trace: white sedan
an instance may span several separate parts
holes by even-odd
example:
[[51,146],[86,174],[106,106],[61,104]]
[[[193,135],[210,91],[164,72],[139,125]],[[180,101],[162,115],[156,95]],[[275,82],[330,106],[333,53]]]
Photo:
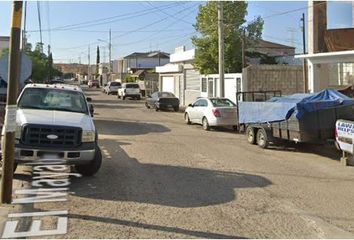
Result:
[[193,103],[188,105],[185,111],[184,115],[184,119],[187,124],[196,123],[202,125],[204,130],[208,130],[212,127],[223,126],[231,126],[236,128],[237,124],[237,111],[236,104],[230,100],[226,98],[199,98]]

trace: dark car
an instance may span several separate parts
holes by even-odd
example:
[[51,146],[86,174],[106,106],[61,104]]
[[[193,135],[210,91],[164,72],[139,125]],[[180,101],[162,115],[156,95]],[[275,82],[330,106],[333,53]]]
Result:
[[173,93],[169,92],[156,92],[149,96],[147,98],[145,104],[146,107],[148,108],[152,107],[153,108],[157,111],[161,109],[167,109],[172,108],[175,112],[179,111],[179,104],[180,104],[179,100]]

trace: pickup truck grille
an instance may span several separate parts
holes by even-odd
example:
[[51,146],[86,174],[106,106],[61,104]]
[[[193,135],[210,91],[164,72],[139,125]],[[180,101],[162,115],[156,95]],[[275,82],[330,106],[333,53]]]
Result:
[[75,147],[80,145],[81,141],[82,129],[77,127],[58,126],[42,125],[35,125],[31,124],[25,126],[23,130],[21,138],[21,142],[26,145],[38,147]]

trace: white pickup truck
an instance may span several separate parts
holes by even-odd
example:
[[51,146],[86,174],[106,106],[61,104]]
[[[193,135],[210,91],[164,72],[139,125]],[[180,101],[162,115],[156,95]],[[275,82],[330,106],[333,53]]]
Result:
[[18,99],[17,107],[16,122],[15,163],[21,163],[32,162],[44,160],[50,161],[61,160],[70,165],[75,165],[76,170],[83,175],[88,176],[94,175],[100,168],[102,159],[101,152],[97,142],[98,134],[92,119],[93,109],[88,103],[91,99],[87,98],[79,87],[75,86],[58,84],[59,85],[33,84],[28,84],[22,91]]

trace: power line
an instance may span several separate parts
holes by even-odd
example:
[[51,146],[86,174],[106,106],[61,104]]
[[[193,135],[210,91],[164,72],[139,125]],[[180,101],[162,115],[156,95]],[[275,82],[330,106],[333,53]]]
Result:
[[287,11],[274,14],[263,17],[262,18],[262,19],[266,19],[279,16],[284,15],[295,12],[300,11],[306,9],[312,8],[317,6],[322,5],[327,3],[327,1],[324,1],[324,2],[316,4],[316,5],[309,6],[296,9],[290,10]]
[[[155,36],[160,33],[164,30],[168,29],[170,27],[178,22],[179,21],[178,19],[176,20],[170,24],[165,27],[160,29],[157,33],[158,34],[152,34],[138,41],[134,42],[135,43],[140,43],[142,41],[151,39],[151,37]],[[192,11],[187,12],[186,14],[181,17],[184,17],[188,15],[193,11],[194,11],[194,7],[198,5],[200,5],[198,4],[200,3],[196,4],[192,7]],[[175,13],[178,14],[186,10],[190,9],[190,7],[183,9],[178,12]],[[125,44],[128,45],[133,44],[131,43],[127,43],[129,44]],[[153,37],[152,39],[154,39]],[[121,44],[120,46],[122,46]]]
[[[135,32],[135,30],[140,30],[148,27],[152,25],[152,24],[148,24],[148,25],[138,28],[130,32],[125,34],[121,34],[112,38],[113,39],[115,39],[119,37],[125,36],[127,35]],[[171,26],[175,24],[178,20],[175,21],[166,27],[165,28],[161,28],[158,32],[162,30],[164,30]],[[181,13],[191,8],[192,7],[189,7],[185,8],[175,13],[177,14]],[[164,21],[168,19],[168,17],[166,17],[162,19],[157,23]],[[198,3],[194,5],[193,5],[192,9],[193,8],[198,5],[200,4]],[[194,11],[194,9],[191,10]],[[185,14],[184,16],[186,16]],[[154,24],[156,23],[152,23]],[[152,36],[151,34],[150,36]],[[144,39],[146,39],[145,37]]]
[[189,24],[194,24],[192,23],[187,21],[182,18],[179,18],[174,15],[168,13],[158,7],[154,6],[151,2],[147,1],[148,4],[154,8],[158,10],[164,14],[168,16],[183,22]]
[[[133,17],[139,17],[153,13],[157,12],[158,10],[151,8],[150,9],[146,9],[132,13],[122,14],[109,17],[92,20],[75,24],[71,24],[57,27],[50,29],[42,30],[44,31],[49,31],[47,30],[56,31],[61,30],[59,31],[73,30],[83,28],[87,28],[93,26],[105,24],[132,18]],[[176,3],[168,5],[163,9],[173,8],[172,7],[176,6]],[[32,30],[28,32],[37,32],[40,30]],[[110,19],[114,19],[115,20],[110,20]],[[106,21],[109,20],[111,21]]]

